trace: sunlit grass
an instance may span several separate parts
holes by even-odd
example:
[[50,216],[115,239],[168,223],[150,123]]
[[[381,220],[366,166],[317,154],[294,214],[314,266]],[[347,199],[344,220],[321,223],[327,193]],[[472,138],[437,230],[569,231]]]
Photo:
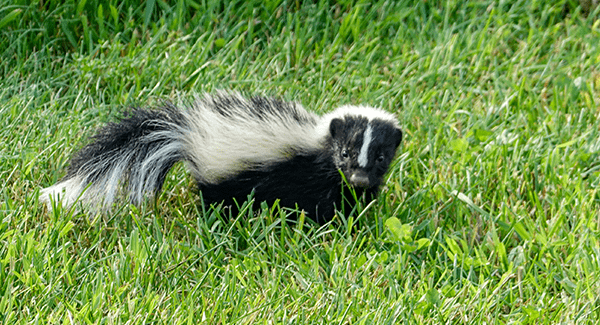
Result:
[[[595,323],[600,316],[600,209],[598,189],[600,182],[600,28],[594,12],[584,19],[575,8],[565,13],[564,3],[512,2],[378,2],[374,3],[249,1],[236,3],[154,2],[154,7],[126,2],[112,7],[89,0],[82,9],[75,4],[48,1],[46,6],[6,3],[0,8],[0,167],[0,321],[7,323],[92,323],[245,324],[266,323],[374,324],[505,323]],[[295,222],[288,211],[256,204],[237,217],[203,204],[182,164],[173,169],[159,198],[140,208],[124,205],[92,221],[84,211],[64,209],[49,211],[37,202],[38,191],[64,177],[69,158],[102,123],[117,120],[127,106],[152,105],[164,99],[183,101],[213,89],[231,89],[297,100],[312,111],[325,112],[345,103],[376,105],[397,114],[406,136],[378,200],[321,228],[302,217]]]

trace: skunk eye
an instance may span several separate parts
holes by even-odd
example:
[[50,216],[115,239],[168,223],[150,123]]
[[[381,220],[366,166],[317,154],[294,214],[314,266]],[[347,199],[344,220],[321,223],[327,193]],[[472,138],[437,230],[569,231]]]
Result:
[[377,163],[382,163],[384,160],[384,155],[379,155],[381,156],[378,156],[377,160],[376,158]]
[[341,154],[343,158],[348,158],[349,156],[349,155],[348,151],[344,149]]

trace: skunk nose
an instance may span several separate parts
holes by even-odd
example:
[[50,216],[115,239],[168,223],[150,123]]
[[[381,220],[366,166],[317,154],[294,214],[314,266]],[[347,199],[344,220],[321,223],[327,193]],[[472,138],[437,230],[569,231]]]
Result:
[[368,176],[364,171],[356,171],[354,172],[353,172],[348,180],[351,185],[359,187],[369,187],[370,184]]

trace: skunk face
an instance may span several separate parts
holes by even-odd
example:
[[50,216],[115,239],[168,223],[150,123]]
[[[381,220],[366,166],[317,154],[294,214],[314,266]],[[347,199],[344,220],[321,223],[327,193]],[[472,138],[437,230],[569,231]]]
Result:
[[347,116],[332,119],[330,125],[331,147],[334,164],[341,170],[350,185],[361,188],[377,188],[381,184],[382,179],[388,168],[402,139],[402,131],[390,121],[376,118],[372,119],[362,116]]

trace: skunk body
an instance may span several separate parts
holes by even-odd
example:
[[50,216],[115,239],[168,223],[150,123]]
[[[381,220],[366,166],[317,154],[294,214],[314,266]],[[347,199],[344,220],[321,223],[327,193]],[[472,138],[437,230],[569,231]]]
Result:
[[184,161],[195,179],[206,203],[221,203],[234,209],[253,192],[255,201],[272,204],[278,199],[281,206],[304,209],[309,217],[322,224],[333,217],[335,208],[342,208],[344,194],[348,191],[340,171],[359,196],[366,192],[368,199],[374,198],[394,156],[402,137],[396,118],[383,110],[365,106],[343,106],[331,113],[320,116],[307,111],[300,104],[261,97],[245,98],[236,93],[218,93],[212,96],[208,95],[181,109],[169,103],[157,110],[135,109],[119,122],[107,124],[72,160],[67,174],[62,181],[42,191],[41,200],[48,202],[59,197],[64,206],[69,206],[78,200],[91,208],[109,209],[119,195],[125,194],[133,204],[142,204],[144,197],[158,193],[170,168],[178,161]]

